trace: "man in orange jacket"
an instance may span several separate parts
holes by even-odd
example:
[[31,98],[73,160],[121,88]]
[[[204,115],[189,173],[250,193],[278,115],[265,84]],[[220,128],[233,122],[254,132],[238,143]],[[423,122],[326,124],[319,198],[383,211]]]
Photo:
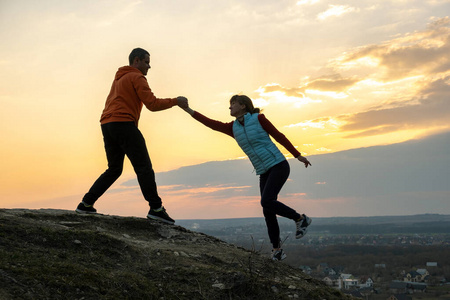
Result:
[[151,90],[145,77],[150,67],[150,54],[145,50],[137,47],[129,54],[129,66],[120,67],[116,74],[100,120],[106,154],[108,162],[108,168],[95,182],[76,209],[77,213],[89,213],[94,214],[98,211],[92,206],[102,194],[118,179],[122,172],[125,154],[129,159],[136,173],[141,190],[145,199],[149,202],[150,208],[147,218],[159,220],[171,224],[175,222],[167,213],[162,205],[162,201],[157,192],[157,187],[151,161],[147,149],[144,138],[138,128],[138,123],[143,105],[151,111],[158,111],[167,109],[177,105],[183,108],[189,107],[186,97],[168,98],[157,98]]

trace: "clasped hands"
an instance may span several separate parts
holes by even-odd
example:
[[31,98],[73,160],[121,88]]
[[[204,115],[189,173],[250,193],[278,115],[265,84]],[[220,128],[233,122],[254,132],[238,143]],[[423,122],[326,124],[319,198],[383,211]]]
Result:
[[178,106],[191,115],[195,114],[194,113],[194,110],[193,110],[189,107],[188,100],[186,97],[180,96],[178,97],[177,98],[178,102]]
[[189,107],[188,103],[188,99],[186,97],[182,96],[178,96],[177,99],[177,105],[181,108],[185,109]]

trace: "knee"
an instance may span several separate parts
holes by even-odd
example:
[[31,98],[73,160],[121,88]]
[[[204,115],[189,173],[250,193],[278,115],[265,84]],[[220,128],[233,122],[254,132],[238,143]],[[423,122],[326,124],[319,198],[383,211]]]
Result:
[[260,202],[261,206],[263,207],[263,211],[267,210],[269,211],[272,207],[273,201],[263,198],[262,198]]

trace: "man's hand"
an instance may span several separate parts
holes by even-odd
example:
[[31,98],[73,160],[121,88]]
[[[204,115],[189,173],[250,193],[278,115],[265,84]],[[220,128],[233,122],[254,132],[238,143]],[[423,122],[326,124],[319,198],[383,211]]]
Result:
[[177,103],[178,101],[177,105],[182,108],[184,109],[189,107],[188,103],[188,99],[186,97],[180,96],[178,97],[177,98]]
[[311,164],[307,159],[307,158],[300,155],[300,156],[297,157],[297,158],[300,162],[304,163],[306,169],[309,166],[307,165],[311,166]]

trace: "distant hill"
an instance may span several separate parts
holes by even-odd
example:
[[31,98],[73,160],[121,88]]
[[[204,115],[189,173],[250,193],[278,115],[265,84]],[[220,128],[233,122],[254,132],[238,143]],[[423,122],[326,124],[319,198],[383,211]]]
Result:
[[[432,214],[424,214],[420,215],[394,216],[352,217],[347,217],[313,218],[313,225],[308,228],[310,234],[326,231],[330,233],[357,233],[361,234],[382,233],[443,233],[450,234],[450,215]],[[234,219],[196,220],[179,220],[178,223],[186,228],[211,234],[217,230],[222,230],[227,227],[234,228],[244,227],[249,228],[261,227],[264,232],[266,231],[264,218],[238,218]],[[281,229],[289,230],[289,228],[293,229],[293,222],[285,218],[278,218]]]
[[0,209],[0,299],[288,299],[292,298],[307,299],[351,299],[346,296],[284,263],[274,262],[254,251],[249,251],[229,244],[210,236],[183,228],[141,218],[100,215],[79,215],[71,211],[56,210]]

